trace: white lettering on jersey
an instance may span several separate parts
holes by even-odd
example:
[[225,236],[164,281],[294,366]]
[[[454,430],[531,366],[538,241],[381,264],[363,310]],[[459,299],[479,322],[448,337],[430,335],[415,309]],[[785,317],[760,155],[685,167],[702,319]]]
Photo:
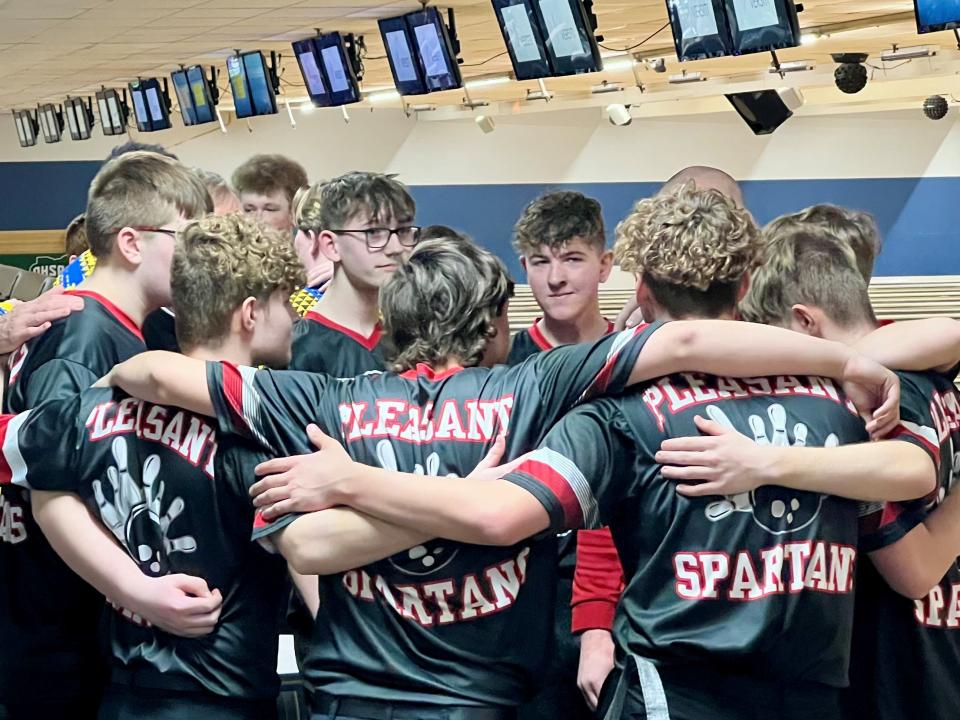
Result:
[[27,539],[27,532],[23,522],[24,508],[19,505],[11,504],[6,498],[2,498],[2,502],[0,502],[0,540],[10,544],[17,544]]
[[341,404],[338,409],[346,442],[368,439],[388,438],[418,444],[424,444],[439,440],[486,443],[492,441],[508,428],[514,400],[512,394],[495,400],[472,399],[461,402],[451,399],[446,400],[438,410],[429,403],[423,406],[415,405],[399,399],[378,399],[373,403],[357,402]]
[[933,587],[926,597],[915,600],[915,618],[922,626],[955,630],[960,628],[960,583],[953,583],[949,585],[938,585]]
[[86,420],[86,425],[89,441],[96,442],[115,436],[134,434],[141,439],[163,445],[178,453],[188,462],[196,467],[202,467],[205,473],[212,478],[216,445],[216,434],[212,425],[205,419],[177,409],[154,405],[135,398],[126,398],[118,402],[111,401],[95,406]]
[[689,600],[725,599],[735,601],[753,601],[772,595],[813,591],[834,594],[846,594],[853,590],[853,569],[857,551],[853,546],[817,541],[798,541],[781,544],[755,552],[742,549],[732,556],[722,552],[679,552],[674,555],[675,591],[679,597]]
[[473,620],[507,609],[515,603],[526,580],[526,570],[530,547],[525,547],[514,557],[491,566],[479,574],[472,573],[459,580],[448,578],[420,584],[411,583],[391,584],[381,575],[372,576],[364,569],[351,570],[343,574],[342,583],[344,589],[353,599],[373,602],[377,594],[401,617],[425,627]]
[[[743,399],[753,397],[776,396],[790,396],[819,397],[840,403],[840,394],[833,380],[814,376],[780,376],[773,378],[735,378],[707,376],[695,373],[679,373],[683,381],[678,383],[671,377],[664,378],[647,388],[643,395],[644,403],[654,417],[658,427],[662,432],[666,421],[664,410],[676,414],[687,409],[720,400]],[[848,400],[844,405],[852,412],[856,412]]]

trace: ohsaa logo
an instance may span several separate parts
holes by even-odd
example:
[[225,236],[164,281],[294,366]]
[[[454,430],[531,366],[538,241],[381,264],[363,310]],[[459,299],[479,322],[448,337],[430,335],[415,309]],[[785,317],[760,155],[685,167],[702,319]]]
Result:
[[64,269],[68,263],[68,256],[66,254],[59,256],[38,256],[35,261],[29,268],[30,271],[47,277],[57,277]]

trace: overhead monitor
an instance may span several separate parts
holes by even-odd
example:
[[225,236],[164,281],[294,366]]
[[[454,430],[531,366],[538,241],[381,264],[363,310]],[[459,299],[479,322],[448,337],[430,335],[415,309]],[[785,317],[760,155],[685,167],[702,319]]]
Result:
[[553,75],[545,47],[542,30],[530,0],[493,0],[493,5],[517,80],[525,80],[549,77]]
[[960,2],[956,0],[914,0],[917,26],[920,34],[956,29],[960,28]]
[[313,40],[310,38],[292,43],[293,50],[302,74],[308,95],[315,106],[324,107],[331,105],[330,96]]
[[793,115],[794,111],[802,105],[804,98],[793,88],[783,90],[766,90],[729,94],[725,96],[744,121],[756,135],[762,135],[771,134]]
[[800,44],[800,33],[796,7],[792,0],[724,0],[726,6],[734,54],[746,54],[795,47]]
[[[313,39],[330,95],[330,105],[339,106],[359,102],[361,98],[360,88],[351,57],[351,53],[347,49],[346,38],[338,32],[332,32]],[[352,35],[347,37],[352,40]]]
[[187,76],[198,124],[210,123],[217,121],[216,106],[218,98],[218,93],[216,89],[216,82],[217,72],[215,67],[210,68],[211,75],[209,80],[202,67],[198,65],[187,67]]
[[125,133],[128,111],[125,100],[115,89],[104,89],[96,92],[97,105],[100,117],[100,123],[105,136],[120,135]]
[[216,121],[215,113],[213,109],[215,104],[211,95],[210,87],[202,67],[197,65],[170,73],[184,125],[189,126]]
[[396,88],[401,95],[416,95],[428,93],[420,63],[416,56],[411,31],[403,15],[398,17],[380,19],[378,23]]
[[602,63],[592,23],[582,0],[533,0],[533,5],[537,18],[541,25],[548,59],[554,71],[554,75],[567,75],[596,72],[602,69]]
[[227,57],[228,76],[232,92],[236,116],[242,118],[277,113],[273,77],[260,51],[253,51]]
[[437,8],[432,6],[405,16],[412,35],[423,72],[424,81],[428,92],[443,91],[462,87],[462,79],[456,55],[446,25],[441,18]]
[[93,114],[91,106],[81,98],[68,98],[65,102],[64,109],[70,134],[73,140],[85,140],[90,138],[93,122]]
[[47,103],[40,106],[38,110],[39,119],[44,139],[46,143],[57,143],[61,141],[63,128],[63,114],[60,108],[52,104]]
[[18,140],[21,147],[31,147],[37,145],[38,124],[35,116],[28,110],[14,110],[14,118],[18,136]]
[[171,128],[169,116],[169,103],[167,92],[156,78],[149,78],[136,80],[128,84],[134,108],[135,119],[138,129],[142,132],[152,132]]
[[677,56],[680,61],[695,60],[733,55],[733,48],[726,16],[723,0],[666,0],[667,9],[673,35]]

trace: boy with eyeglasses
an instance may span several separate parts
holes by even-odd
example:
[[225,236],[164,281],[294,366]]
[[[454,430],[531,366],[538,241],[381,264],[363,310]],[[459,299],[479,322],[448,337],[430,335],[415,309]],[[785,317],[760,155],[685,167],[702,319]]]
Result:
[[[81,520],[89,518],[83,505],[16,488],[3,491],[0,536],[0,678],[0,715],[7,719],[59,717],[93,718],[102,688],[104,669],[96,629],[105,603],[98,590],[154,622],[130,595],[124,572],[138,569],[107,535],[86,533]],[[70,397],[90,386],[118,363],[146,349],[141,328],[146,315],[170,301],[170,268],[175,234],[188,220],[210,211],[210,196],[193,172],[175,160],[150,152],[133,152],[106,163],[91,184],[86,211],[86,230],[91,249],[99,260],[98,268],[71,294],[82,299],[84,309],[54,323],[46,333],[22,346],[9,359],[4,412],[22,412],[51,399]],[[97,590],[88,586],[56,556],[65,544],[73,549],[82,546],[110,559],[108,577],[83,575]],[[43,536],[53,515],[71,518],[69,536]]]
[[415,203],[404,185],[390,176],[365,172],[351,172],[325,183],[314,185],[298,202],[296,219],[300,230],[295,241],[301,261],[319,253],[334,263],[333,277],[323,295],[295,327],[291,368],[325,373],[338,377],[351,377],[373,370],[383,370],[386,364],[380,347],[379,290],[418,243],[420,227],[414,225]]

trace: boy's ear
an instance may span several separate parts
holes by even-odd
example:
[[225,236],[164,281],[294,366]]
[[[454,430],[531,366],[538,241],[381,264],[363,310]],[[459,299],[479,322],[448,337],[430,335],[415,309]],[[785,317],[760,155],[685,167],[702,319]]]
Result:
[[338,245],[338,235],[327,230],[321,230],[316,237],[316,242],[321,254],[332,262],[341,262],[341,257]]
[[246,298],[238,309],[238,315],[240,328],[243,332],[248,333],[253,332],[257,320],[256,315],[258,308],[257,299],[251,296]]
[[124,259],[130,265],[138,266],[142,260],[142,245],[144,239],[140,232],[129,227],[122,227],[117,234],[114,248],[118,255]]
[[604,283],[609,279],[613,266],[613,250],[605,250],[600,256],[601,265],[600,282]]

